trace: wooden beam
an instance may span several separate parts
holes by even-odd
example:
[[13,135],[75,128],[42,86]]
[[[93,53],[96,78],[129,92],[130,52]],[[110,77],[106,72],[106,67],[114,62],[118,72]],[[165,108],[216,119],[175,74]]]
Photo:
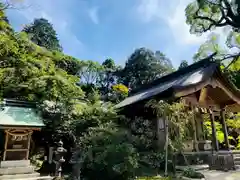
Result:
[[0,129],[15,129],[19,130],[17,129],[22,130],[34,130],[39,131],[42,129],[39,127],[21,127],[7,126],[0,126]]
[[180,88],[175,90],[174,95],[176,97],[181,97],[186,96],[190,94],[192,94],[200,90],[211,83],[211,81],[212,80],[208,79],[204,81],[202,81],[199,83],[192,85],[186,86],[188,87]]
[[184,103],[188,105],[192,105],[196,107],[207,109],[210,107],[212,107],[213,110],[220,111],[220,109],[221,109],[219,105],[215,104],[213,104],[210,102],[203,103],[199,102],[199,98],[195,97],[191,94],[191,95],[186,96],[182,98]]
[[28,149],[26,156],[26,160],[28,160],[29,157],[30,145],[32,132],[31,131],[28,135],[28,145],[27,149]]
[[236,103],[235,104],[229,105],[228,104],[225,108],[226,111],[231,112],[240,112],[240,104]]
[[199,99],[198,98],[199,103],[203,104],[207,104],[206,99],[207,101],[208,91],[208,90],[205,86],[202,90],[201,88]]
[[6,159],[6,153],[8,142],[8,131],[5,131],[5,141],[4,150],[3,161],[7,160]]
[[239,104],[240,104],[240,98],[231,91],[225,86],[222,84],[220,80],[216,79],[215,78],[214,82],[217,86],[223,90],[229,97]]

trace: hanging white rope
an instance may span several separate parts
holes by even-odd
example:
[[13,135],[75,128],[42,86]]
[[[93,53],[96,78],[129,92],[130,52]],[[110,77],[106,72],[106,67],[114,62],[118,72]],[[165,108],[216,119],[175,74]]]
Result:
[[6,131],[7,134],[13,137],[10,139],[13,141],[18,141],[27,140],[29,135],[30,133],[31,135],[32,131],[25,131],[21,133],[18,132],[20,131],[15,131],[11,132],[11,130]]

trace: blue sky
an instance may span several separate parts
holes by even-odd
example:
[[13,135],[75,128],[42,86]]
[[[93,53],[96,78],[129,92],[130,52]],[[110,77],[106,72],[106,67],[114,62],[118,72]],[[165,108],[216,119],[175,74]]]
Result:
[[26,7],[18,10],[14,9],[7,12],[9,19],[15,30],[20,31],[24,25],[29,24],[33,19],[42,17],[48,19],[53,25],[57,33],[65,53],[83,60],[92,60],[101,62],[107,58],[113,58],[117,64],[123,65],[132,52],[137,48],[142,47],[146,47],[152,50],[159,50],[166,54],[172,61],[176,68],[181,60],[185,59],[192,63],[192,56],[198,49],[199,45],[206,41],[206,36],[198,37],[189,33],[189,28],[185,23],[185,14],[184,10],[186,6],[191,0],[109,0],[25,0],[22,2],[18,2],[18,5]]

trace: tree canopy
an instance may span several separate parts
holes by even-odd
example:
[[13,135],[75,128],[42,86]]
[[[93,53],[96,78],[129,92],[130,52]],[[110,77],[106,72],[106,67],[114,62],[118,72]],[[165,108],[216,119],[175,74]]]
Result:
[[239,51],[240,45],[240,23],[239,19],[240,15],[240,1],[221,0],[217,0],[213,1],[209,0],[196,0],[188,5],[186,8],[186,23],[190,25],[190,32],[196,34],[200,34],[207,32],[213,32],[215,28],[221,28],[227,30],[226,41],[227,48],[222,47],[219,41],[219,37],[216,33],[212,34],[210,38],[202,45],[200,47],[198,51],[194,56],[194,61],[197,61],[210,55],[215,54],[211,57],[217,61],[221,62],[224,68],[223,70],[228,77],[234,82],[237,87],[240,87],[238,75],[240,71],[239,60],[240,55]]
[[25,26],[23,30],[22,31],[27,33],[32,41],[38,45],[42,47],[44,47],[50,50],[62,51],[62,48],[57,37],[57,34],[53,27],[53,25],[49,23],[49,21],[43,18],[39,18],[41,19],[34,19],[34,21],[32,24]]
[[171,62],[164,54],[159,51],[155,53],[148,49],[144,48],[139,48],[134,51],[128,59],[121,73],[122,79],[123,84],[124,84],[130,88],[133,89],[137,88],[142,85],[145,84],[149,83],[158,78],[168,73],[173,71],[173,68]]
[[[78,80],[78,78],[70,74],[62,68],[57,66],[60,60],[61,59],[55,60],[56,56],[55,54],[47,51],[29,41],[27,36],[23,33],[12,33],[10,36],[5,33],[0,33],[1,51],[1,57],[0,62],[1,66],[0,73],[0,82],[1,86],[2,96],[6,98],[22,99],[36,101],[46,100],[51,100],[56,101],[67,98],[77,98],[83,96],[83,93],[80,88],[75,85]],[[69,59],[68,56],[61,54],[62,60]],[[72,58],[71,60],[76,64],[80,63]]]
[[188,66],[188,62],[186,60],[182,60],[180,64],[178,69],[180,69],[184,68]]
[[187,23],[190,24],[191,28],[190,32],[195,33],[203,33],[207,31],[212,30],[217,27],[222,27],[229,26],[231,27],[233,31],[239,31],[240,25],[240,2],[236,0],[230,1],[232,0],[196,0],[188,5],[186,9],[186,11]]

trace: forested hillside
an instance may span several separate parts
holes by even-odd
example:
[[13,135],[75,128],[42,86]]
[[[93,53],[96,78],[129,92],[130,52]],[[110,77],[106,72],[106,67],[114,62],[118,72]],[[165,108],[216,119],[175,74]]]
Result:
[[[24,27],[21,32],[14,31],[3,11],[1,11],[0,18],[0,95],[1,99],[6,98],[38,102],[40,111],[44,119],[46,126],[41,132],[41,135],[36,137],[34,148],[31,153],[31,157],[38,156],[38,147],[47,147],[60,139],[62,139],[70,155],[70,149],[74,147],[81,147],[81,151],[76,151],[77,156],[72,156],[78,160],[83,158],[82,171],[82,175],[91,179],[95,179],[100,176],[104,179],[127,179],[141,173],[141,168],[151,169],[155,172],[154,167],[158,167],[163,161],[163,156],[155,152],[154,147],[154,134],[151,130],[151,123],[146,123],[142,124],[143,120],[139,119],[132,123],[133,128],[137,124],[138,128],[131,131],[126,126],[129,122],[117,113],[113,105],[124,99],[128,94],[130,89],[134,89],[174,70],[171,62],[164,54],[159,51],[155,52],[145,48],[139,48],[129,56],[125,67],[121,67],[115,64],[114,60],[110,58],[100,63],[98,61],[82,60],[67,55],[62,52],[61,44],[58,40],[57,35],[52,26],[46,19],[35,19],[33,23]],[[155,165],[155,160],[149,160],[154,157],[160,161]],[[138,132],[140,128],[144,129],[144,131]],[[91,152],[93,157],[88,157]],[[121,120],[121,127],[118,126]],[[104,169],[100,168],[104,165]]]

